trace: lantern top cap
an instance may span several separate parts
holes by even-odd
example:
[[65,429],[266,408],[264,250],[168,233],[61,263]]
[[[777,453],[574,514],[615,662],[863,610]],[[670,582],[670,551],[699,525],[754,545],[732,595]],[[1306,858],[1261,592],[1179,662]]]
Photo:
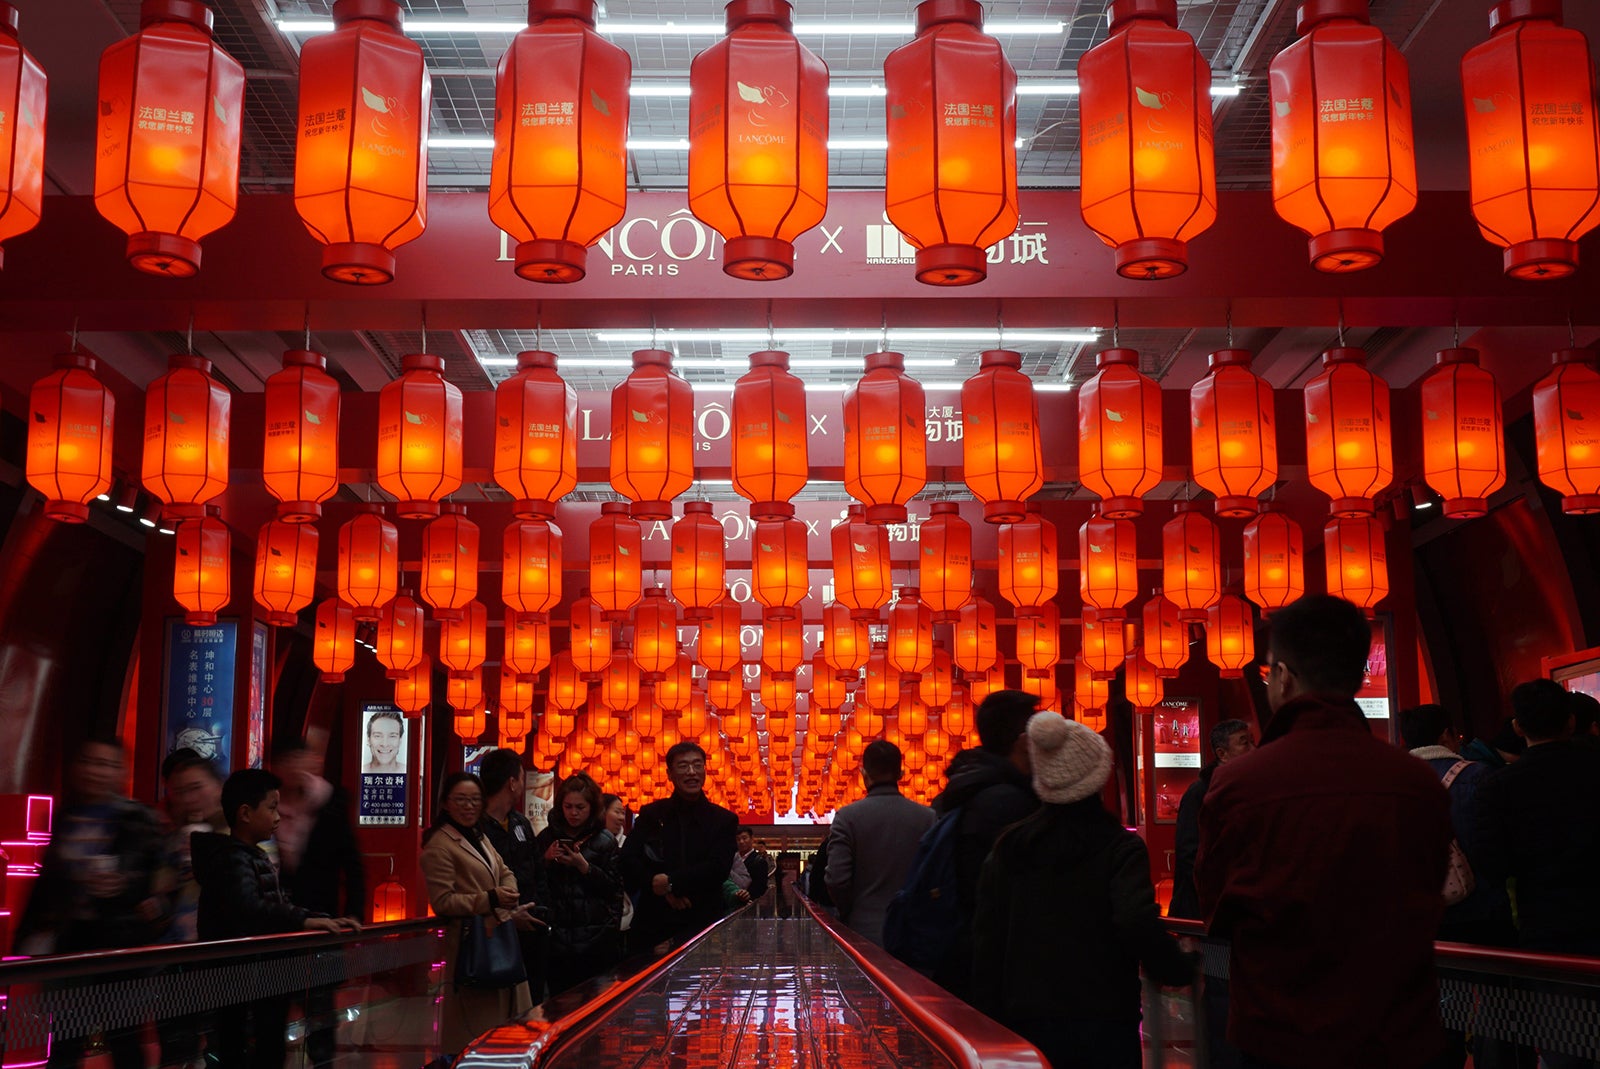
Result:
[[56,355],[52,360],[52,366],[57,369],[65,370],[74,369],[80,369],[93,373],[97,368],[97,360],[87,352],[70,352]]
[[1364,349],[1354,347],[1336,346],[1325,351],[1322,358],[1323,367],[1331,367],[1338,364],[1355,364],[1365,366],[1367,355]]
[[525,350],[518,353],[516,358],[518,371],[533,368],[554,370],[557,366],[557,357],[555,353],[543,350]]
[[0,33],[15,37],[19,35],[19,11],[13,4],[0,0]]
[[672,356],[671,351],[660,349],[644,349],[633,352],[632,359],[634,368],[653,366],[671,368]]
[[793,20],[793,6],[786,0],[732,0],[725,9],[726,29],[730,32],[743,26],[755,23],[775,23],[787,30],[792,30]]
[[1176,28],[1178,17],[1177,0],[1114,0],[1107,12],[1108,24],[1113,34],[1129,22],[1141,19],[1158,20]]
[[1189,500],[1177,503],[1174,508],[1174,518],[1181,518],[1193,514],[1205,515],[1205,502],[1198,500]]
[[1501,28],[1526,20],[1546,20],[1562,25],[1563,11],[1562,0],[1502,0],[1492,7],[1489,14],[1489,22],[1491,34]]
[[326,357],[322,354],[314,351],[302,349],[292,349],[284,352],[282,362],[284,369],[296,367],[311,367],[319,369],[326,369]]
[[868,354],[865,358],[865,371],[869,372],[881,369],[888,369],[903,372],[905,365],[904,355],[898,352],[888,351],[880,351]]
[[977,0],[924,0],[915,8],[916,32],[919,36],[926,31],[944,24],[964,23],[981,30],[983,19],[983,7]]
[[596,24],[596,0],[529,0],[529,25],[536,25],[544,21],[557,18],[570,18],[583,22],[592,27]]
[[1097,354],[1096,363],[1097,368],[1103,368],[1111,366],[1128,366],[1138,369],[1140,355],[1138,349],[1116,347],[1102,350]]
[[1436,355],[1436,366],[1444,366],[1462,364],[1479,365],[1480,359],[1479,351],[1473,348],[1461,347],[1441,349]]
[[980,355],[980,369],[995,367],[1006,367],[1019,370],[1021,366],[1021,354],[1016,351],[1002,349],[984,350]]
[[648,587],[643,592],[643,596],[647,598],[654,598],[665,599],[667,595],[667,591],[663,588],[659,587]]
[[625,502],[604,502],[601,506],[601,511],[602,515],[609,515],[626,517],[628,515],[630,506]]
[[913,585],[902,587],[900,592],[901,600],[914,600],[919,599],[920,591],[918,587]]
[[430,354],[418,353],[405,355],[402,360],[402,369],[403,373],[415,371],[428,371],[441,374],[445,371],[445,363],[442,357]]
[[1208,359],[1208,367],[1214,370],[1220,367],[1228,366],[1249,368],[1253,360],[1254,354],[1250,349],[1227,348],[1211,352]]
[[959,503],[952,501],[944,501],[942,502],[936,502],[931,505],[931,512],[935,515],[946,515],[959,514]]
[[789,368],[790,355],[787,351],[775,350],[765,350],[751,353],[749,357],[749,363],[752,370],[759,367],[775,367],[785,370]]
[[393,0],[336,0],[333,6],[332,14],[336,27],[342,27],[353,21],[362,20],[382,22],[390,26],[397,31],[402,31],[404,14],[400,4]]
[[1296,21],[1296,32],[1302,36],[1311,32],[1324,22],[1339,19],[1348,19],[1370,24],[1369,0],[1306,0],[1297,8]]
[[1555,366],[1576,364],[1594,367],[1596,362],[1596,354],[1592,349],[1570,348],[1559,350],[1553,353],[1552,362]]
[[214,15],[207,5],[196,0],[144,0],[140,13],[141,30],[162,22],[181,22],[195,27],[209,35],[213,30]]
[[169,358],[169,370],[176,370],[183,369],[200,371],[204,374],[209,374],[212,366],[209,360],[197,354],[172,354]]
[[709,515],[713,512],[712,503],[705,501],[690,501],[683,504],[683,511],[685,516],[692,514],[702,514]]

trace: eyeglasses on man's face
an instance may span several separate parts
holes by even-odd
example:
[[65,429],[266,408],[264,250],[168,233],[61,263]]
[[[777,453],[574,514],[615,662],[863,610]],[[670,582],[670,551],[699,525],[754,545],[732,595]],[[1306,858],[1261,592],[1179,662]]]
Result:
[[694,761],[692,762],[676,762],[671,766],[671,771],[677,774],[686,775],[703,773],[706,767],[703,761]]

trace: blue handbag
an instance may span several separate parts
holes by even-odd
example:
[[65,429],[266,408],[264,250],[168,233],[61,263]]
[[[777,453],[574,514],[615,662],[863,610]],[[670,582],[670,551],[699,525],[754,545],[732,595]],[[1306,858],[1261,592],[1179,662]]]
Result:
[[496,989],[511,987],[526,980],[526,972],[519,938],[513,922],[499,923],[490,933],[485,915],[477,915],[464,920],[454,980],[457,987]]

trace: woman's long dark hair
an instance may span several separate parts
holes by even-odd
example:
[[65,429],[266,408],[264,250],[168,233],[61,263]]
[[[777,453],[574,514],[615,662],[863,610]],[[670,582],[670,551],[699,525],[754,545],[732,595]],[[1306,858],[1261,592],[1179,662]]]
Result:
[[601,804],[601,793],[595,781],[587,773],[579,772],[562,781],[555,794],[555,804],[552,810],[552,817],[562,825],[568,827],[562,805],[562,801],[567,795],[576,793],[584,796],[590,807],[590,816],[584,828],[572,828],[573,831],[593,830],[604,827],[604,811]]

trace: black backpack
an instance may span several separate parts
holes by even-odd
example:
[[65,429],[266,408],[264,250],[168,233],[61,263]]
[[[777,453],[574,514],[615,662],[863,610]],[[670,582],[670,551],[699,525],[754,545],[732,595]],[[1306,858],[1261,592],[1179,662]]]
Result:
[[897,958],[929,977],[949,956],[957,942],[963,926],[956,867],[956,847],[962,810],[958,807],[942,817],[926,831],[919,841],[917,852],[905,884],[887,906],[884,928],[884,947]]

